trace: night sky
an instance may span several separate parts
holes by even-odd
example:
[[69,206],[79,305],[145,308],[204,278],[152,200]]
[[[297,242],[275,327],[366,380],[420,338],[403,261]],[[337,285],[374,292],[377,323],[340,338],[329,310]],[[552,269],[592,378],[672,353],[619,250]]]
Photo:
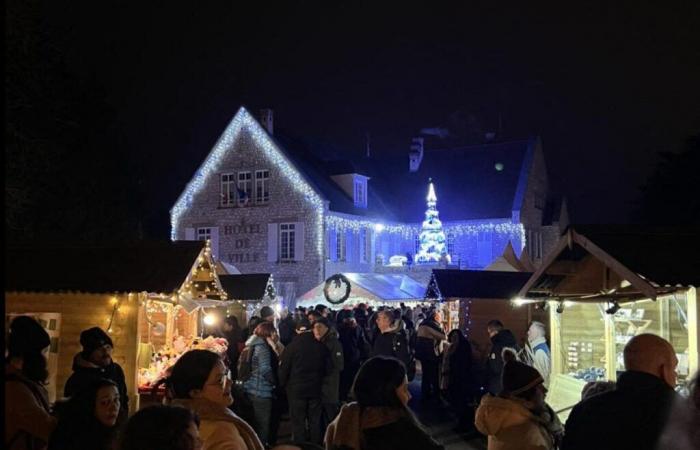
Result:
[[411,138],[425,128],[447,128],[452,135],[444,141],[431,137],[425,151],[458,142],[475,144],[485,131],[499,131],[502,139],[541,135],[553,189],[567,196],[574,222],[604,223],[628,221],[639,189],[656,164],[658,151],[678,151],[687,137],[700,131],[700,2],[689,2],[683,7],[661,9],[630,2],[631,8],[604,1],[601,6],[533,7],[536,2],[522,2],[515,8],[489,2],[456,8],[433,3],[420,9],[397,3],[390,7],[358,6],[353,2],[332,6],[303,2],[193,2],[190,8],[144,2],[106,6],[102,2],[54,2],[40,13],[50,36],[42,45],[58,48],[66,71],[77,80],[90,80],[88,96],[99,96],[110,115],[95,115],[89,127],[102,131],[105,141],[122,143],[99,151],[117,152],[135,163],[145,206],[142,219],[148,236],[166,238],[169,233],[168,211],[240,105],[254,112],[266,106],[275,110],[275,129],[312,140],[329,150],[325,156],[362,157],[368,133],[373,154],[407,152]]

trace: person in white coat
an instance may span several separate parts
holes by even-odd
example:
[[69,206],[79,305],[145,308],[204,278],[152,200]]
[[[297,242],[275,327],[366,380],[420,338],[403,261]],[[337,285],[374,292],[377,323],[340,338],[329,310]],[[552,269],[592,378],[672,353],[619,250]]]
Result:
[[551,353],[546,341],[546,328],[544,324],[537,321],[533,321],[530,326],[527,333],[527,338],[528,342],[521,354],[523,362],[524,362],[538,370],[544,381],[544,386],[548,388],[551,370]]

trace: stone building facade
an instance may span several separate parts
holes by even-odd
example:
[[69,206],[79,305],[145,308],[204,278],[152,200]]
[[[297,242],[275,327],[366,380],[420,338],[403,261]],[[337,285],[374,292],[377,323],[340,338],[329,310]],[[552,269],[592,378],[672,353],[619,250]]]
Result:
[[[483,268],[501,254],[509,241],[518,252],[525,247],[536,264],[558,237],[561,216],[554,223],[543,154],[539,138],[487,148],[464,148],[441,153],[423,153],[422,139],[411,147],[410,158],[402,161],[358,161],[348,164],[333,164],[322,162],[290,141],[273,134],[272,111],[264,110],[260,120],[241,107],[171,210],[171,238],[175,240],[210,239],[215,258],[235,266],[243,273],[272,272],[278,292],[289,301],[317,285],[332,274],[344,272],[385,272],[391,257],[415,253],[425,206],[424,202],[428,177],[436,178],[436,189],[441,216],[453,265],[462,268]],[[448,174],[450,167],[439,167],[445,161],[467,161],[456,176]],[[449,186],[469,170],[475,170],[465,186]],[[471,200],[460,203],[469,192],[475,192]]]

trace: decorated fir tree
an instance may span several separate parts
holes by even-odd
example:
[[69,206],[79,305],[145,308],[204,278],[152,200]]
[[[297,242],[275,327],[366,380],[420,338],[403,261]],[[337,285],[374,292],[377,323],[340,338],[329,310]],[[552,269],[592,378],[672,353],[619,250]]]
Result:
[[425,213],[425,219],[422,223],[422,229],[419,238],[420,247],[415,259],[416,263],[439,262],[447,252],[445,235],[442,228],[442,224],[439,218],[439,213],[436,207],[437,200],[431,178],[429,183],[429,189],[427,199],[427,204],[428,208]]

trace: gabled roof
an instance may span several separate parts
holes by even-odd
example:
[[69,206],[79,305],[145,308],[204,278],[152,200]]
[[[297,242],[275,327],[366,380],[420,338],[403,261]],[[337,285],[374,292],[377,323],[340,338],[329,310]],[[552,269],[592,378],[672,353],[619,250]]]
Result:
[[444,149],[426,148],[418,171],[413,173],[408,171],[408,153],[389,159],[365,159],[356,163],[363,166],[361,173],[370,176],[368,191],[377,191],[387,206],[391,205],[395,215],[400,221],[417,223],[423,220],[426,207],[426,199],[429,177],[433,180],[437,198],[437,207],[442,221],[452,221],[497,218],[510,218],[513,211],[520,209],[528,178],[537,138],[523,140]]
[[[426,285],[406,275],[402,274],[358,273],[343,273],[351,283],[351,290],[350,297],[346,303],[351,304],[369,300],[378,303],[409,301],[422,301],[425,291]],[[319,303],[326,304],[323,290],[325,285],[325,281],[299,297],[298,305],[306,305]],[[335,304],[334,308],[340,306]]]
[[174,242],[141,242],[117,246],[95,247],[63,247],[15,248],[6,250],[5,292],[62,292],[111,293],[136,292],[171,293],[179,290],[206,244],[202,241],[176,241]]
[[576,276],[578,272],[562,273],[561,269],[553,269],[565,265],[575,267],[584,259],[593,257],[632,285],[627,289],[619,288],[616,292],[600,293],[601,286],[593,284],[589,292],[582,292],[580,285],[576,293],[559,293],[573,300],[577,298],[598,301],[618,297],[623,300],[632,300],[642,298],[653,298],[670,290],[665,287],[684,286],[700,286],[700,227],[695,226],[586,225],[575,225],[568,228],[555,250],[551,252],[539,268],[521,290],[520,297],[542,296],[555,289],[565,280]]
[[[443,299],[458,298],[503,299],[509,300],[516,297],[519,291],[525,284],[533,273],[526,272],[494,271],[457,270],[451,269],[433,269],[433,275],[440,293]],[[425,297],[435,298],[434,292],[428,292]]]
[[257,273],[255,274],[219,275],[219,279],[225,292],[229,300],[260,300],[266,295],[266,288],[270,277],[270,273]]

